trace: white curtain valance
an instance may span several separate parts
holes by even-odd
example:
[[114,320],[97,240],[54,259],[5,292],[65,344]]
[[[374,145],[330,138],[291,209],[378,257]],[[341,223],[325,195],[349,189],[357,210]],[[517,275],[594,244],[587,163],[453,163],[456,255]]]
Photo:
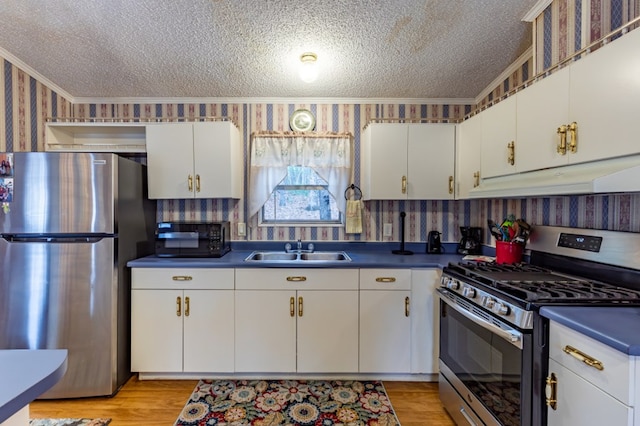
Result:
[[344,211],[345,206],[344,197],[340,196],[349,183],[352,170],[352,139],[350,134],[321,134],[307,135],[298,133],[288,134],[252,135],[250,158],[249,217],[257,213],[268,199],[275,188],[287,176],[287,166],[305,166],[313,168],[328,184],[328,190],[337,202],[340,209]]

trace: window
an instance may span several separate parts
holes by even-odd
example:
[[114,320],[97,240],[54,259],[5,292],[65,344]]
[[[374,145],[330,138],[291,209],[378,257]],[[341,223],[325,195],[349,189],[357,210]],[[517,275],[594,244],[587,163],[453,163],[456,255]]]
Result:
[[261,224],[287,224],[292,225],[322,224],[341,225],[346,203],[342,195],[351,180],[352,168],[352,140],[350,135],[333,133],[306,135],[276,132],[252,135],[250,158],[250,172],[248,206],[249,217],[259,214]]
[[278,184],[267,201],[262,208],[262,223],[269,224],[311,223],[316,224],[342,224],[342,215],[334,197],[328,192],[328,183],[317,174],[312,168],[303,166],[287,166],[287,175],[282,182]]

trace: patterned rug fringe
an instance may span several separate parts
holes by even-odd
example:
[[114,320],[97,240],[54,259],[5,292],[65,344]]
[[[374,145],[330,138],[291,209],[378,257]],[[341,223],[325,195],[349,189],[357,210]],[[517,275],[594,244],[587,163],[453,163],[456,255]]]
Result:
[[380,426],[400,426],[399,422],[381,381],[287,380],[200,380],[174,426],[237,425],[270,426],[285,425],[320,425],[324,426],[339,425],[362,426],[374,424]]
[[59,418],[55,419],[29,419],[29,426],[105,426],[110,425],[111,419],[103,418],[92,419],[84,418]]

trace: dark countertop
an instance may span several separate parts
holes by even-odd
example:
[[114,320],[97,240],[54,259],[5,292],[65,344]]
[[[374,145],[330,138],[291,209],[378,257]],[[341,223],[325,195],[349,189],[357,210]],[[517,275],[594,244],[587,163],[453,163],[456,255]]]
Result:
[[275,263],[267,262],[247,262],[243,260],[254,250],[233,250],[220,258],[160,258],[153,255],[129,261],[126,266],[137,268],[276,268],[404,268],[442,268],[450,262],[459,262],[463,256],[455,254],[443,254],[439,255],[431,254],[395,255],[388,251],[357,251],[345,250],[352,260],[351,262],[327,262],[299,261]]
[[67,350],[0,350],[0,393],[0,422],[1,424],[52,387],[63,377],[67,368]]
[[575,307],[563,306],[561,307],[543,307],[540,311],[541,315],[557,322],[607,345],[629,355],[640,356],[640,311],[640,307]]

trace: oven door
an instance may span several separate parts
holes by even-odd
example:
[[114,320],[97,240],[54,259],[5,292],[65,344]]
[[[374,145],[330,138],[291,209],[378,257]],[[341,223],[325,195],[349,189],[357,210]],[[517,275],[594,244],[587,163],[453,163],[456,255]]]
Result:
[[[486,424],[514,426],[527,425],[531,423],[531,360],[529,355],[531,344],[531,334],[525,333],[503,322],[499,318],[472,304],[453,292],[440,287],[440,355],[441,373],[447,381],[449,386],[456,390],[465,406],[471,409]],[[464,414],[464,407],[459,405],[446,408],[453,417],[461,412]]]

